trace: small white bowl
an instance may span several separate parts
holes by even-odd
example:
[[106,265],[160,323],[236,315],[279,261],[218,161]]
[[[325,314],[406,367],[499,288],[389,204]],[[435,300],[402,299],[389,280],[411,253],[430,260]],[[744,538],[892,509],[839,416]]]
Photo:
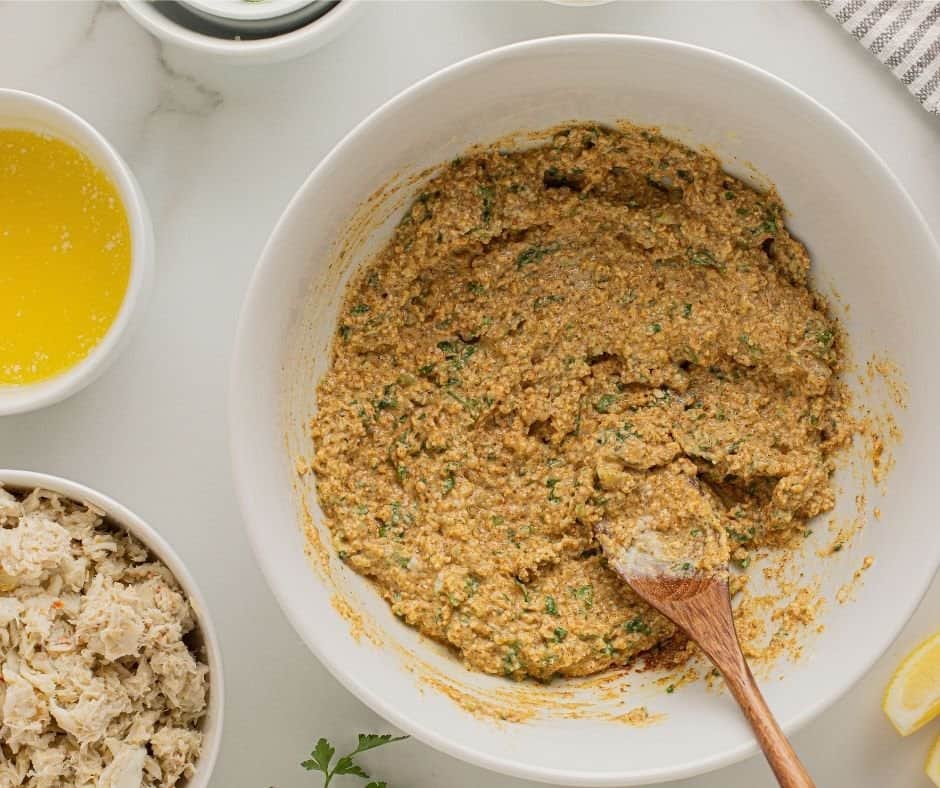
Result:
[[296,30],[278,35],[248,40],[235,37],[219,37],[208,35],[186,27],[170,18],[152,3],[139,0],[121,0],[125,10],[140,24],[157,37],[167,42],[210,55],[240,63],[272,63],[302,56],[328,43],[349,25],[362,8],[364,0],[341,0],[335,7]]
[[202,725],[203,745],[194,776],[186,783],[186,788],[208,788],[220,747],[223,723],[224,679],[219,641],[204,598],[195,581],[179,557],[164,539],[138,516],[106,495],[78,483],[58,477],[37,472],[0,469],[0,485],[9,490],[29,490],[40,488],[54,492],[74,500],[91,504],[105,512],[110,522],[124,529],[136,538],[171,571],[191,604],[197,623],[197,629],[209,668],[209,699],[207,713]]
[[117,152],[98,131],[76,114],[59,104],[34,94],[12,89],[0,89],[0,128],[14,128],[47,134],[65,140],[82,152],[107,175],[118,191],[127,215],[132,243],[131,270],[126,292],[120,309],[108,332],[83,360],[52,378],[27,385],[0,386],[0,416],[32,411],[58,402],[84,388],[104,372],[128,340],[133,326],[139,319],[152,284],[154,245],[150,216],[141,190],[131,171]]
[[[200,0],[179,0],[173,5],[163,5],[164,15],[170,16],[174,21],[197,32],[233,38],[257,39],[275,37],[305,27],[334,8],[335,0]],[[175,10],[177,14],[167,13],[167,7]]]

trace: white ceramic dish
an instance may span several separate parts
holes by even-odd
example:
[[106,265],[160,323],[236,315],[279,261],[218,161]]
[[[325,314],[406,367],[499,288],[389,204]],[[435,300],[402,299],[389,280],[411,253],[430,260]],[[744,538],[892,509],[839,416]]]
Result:
[[[895,415],[906,439],[894,450],[896,464],[886,496],[868,486],[868,503],[883,513],[839,553],[822,560],[816,551],[832,538],[822,523],[808,542],[802,567],[830,600],[869,553],[877,557],[850,605],[829,604],[821,619],[826,632],[807,645],[808,657],[797,663],[782,662],[764,687],[768,701],[788,732],[820,713],[858,680],[892,641],[925,592],[940,560],[940,533],[933,518],[940,501],[932,470],[940,460],[940,427],[932,412],[940,376],[934,357],[935,304],[940,297],[940,250],[911,200],[879,158],[852,130],[806,95],[768,73],[719,53],[684,44],[640,37],[584,35],[526,42],[486,53],[445,69],[395,97],[354,129],[319,165],[288,206],[263,252],[242,309],[231,376],[230,429],[236,486],[257,560],[280,604],[309,647],[346,687],[392,723],[447,753],[493,770],[556,784],[594,786],[638,785],[674,779],[721,767],[756,752],[752,736],[729,698],[695,682],[670,695],[629,674],[612,686],[631,685],[613,705],[623,711],[642,705],[667,717],[649,728],[631,727],[592,713],[576,719],[550,709],[536,719],[508,727],[470,713],[428,684],[445,685],[466,696],[503,701],[520,709],[558,694],[564,686],[527,687],[468,672],[449,654],[400,623],[370,585],[344,567],[327,546],[328,564],[307,560],[300,512],[305,506],[323,545],[330,545],[308,475],[299,480],[293,460],[311,453],[305,423],[314,406],[314,385],[329,363],[328,349],[345,283],[353,269],[381,246],[422,181],[406,177],[453,158],[473,143],[489,141],[520,129],[538,129],[574,119],[660,125],[668,135],[716,150],[730,170],[757,182],[750,161],[775,181],[793,215],[789,225],[814,254],[817,287],[834,286],[851,309],[843,316],[858,361],[883,352],[899,365],[913,395],[908,407]],[[837,515],[852,518],[863,477],[844,473]],[[610,702],[608,694],[575,682],[574,697],[597,711]],[[357,636],[340,610],[352,610],[381,645]],[[382,192],[363,209],[362,202],[392,178],[402,188]]]
[[191,604],[196,618],[209,670],[209,701],[207,714],[202,727],[204,737],[202,753],[198,762],[195,775],[185,784],[185,788],[208,788],[220,747],[223,724],[224,682],[221,654],[218,638],[204,598],[192,576],[180,558],[164,539],[138,516],[111,498],[81,484],[58,477],[38,472],[0,469],[0,485],[9,489],[28,490],[40,488],[52,491],[74,500],[90,503],[106,512],[108,519],[134,536],[150,550],[174,575]]
[[[273,37],[297,30],[330,11],[333,6],[333,0],[182,0],[168,7],[165,2],[161,7],[172,21],[195,32],[223,38],[261,39]],[[175,13],[167,13],[167,7],[174,9]]]
[[547,0],[547,2],[557,5],[572,7],[591,7],[605,5],[614,1],[612,0]]
[[50,379],[23,386],[0,386],[0,416],[31,411],[53,404],[79,391],[101,375],[122,349],[143,312],[153,279],[153,236],[149,213],[141,190],[130,170],[117,152],[98,131],[77,115],[61,105],[36,95],[18,90],[0,89],[0,128],[17,128],[48,134],[69,142],[84,153],[107,174],[118,190],[126,211],[130,229],[132,245],[131,271],[126,293],[118,314],[106,335],[81,362]]
[[283,34],[249,40],[235,37],[217,37],[189,29],[166,16],[148,0],[122,0],[124,8],[136,21],[161,40],[216,57],[240,63],[272,63],[302,56],[326,44],[347,28],[363,7],[364,0],[341,0],[337,6],[300,28]]
[[264,20],[290,14],[312,3],[312,0],[182,0],[185,4],[207,15],[229,19],[248,21]]

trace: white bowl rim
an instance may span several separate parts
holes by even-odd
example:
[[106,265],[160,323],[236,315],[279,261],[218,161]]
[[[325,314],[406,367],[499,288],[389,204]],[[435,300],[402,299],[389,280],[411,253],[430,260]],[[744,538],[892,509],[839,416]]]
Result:
[[165,17],[158,11],[150,7],[150,2],[139,0],[120,0],[126,11],[151,34],[163,39],[187,48],[246,62],[288,58],[300,55],[332,39],[347,21],[363,4],[364,0],[341,0],[336,6],[296,30],[263,38],[247,40],[218,38],[190,30]]
[[179,583],[193,607],[204,642],[210,667],[210,697],[207,715],[208,724],[204,732],[203,749],[198,759],[196,776],[187,784],[187,788],[204,788],[208,785],[220,751],[224,709],[224,681],[222,657],[218,637],[206,602],[195,580],[178,555],[164,538],[135,513],[110,497],[80,483],[41,472],[0,468],[0,486],[30,489],[40,488],[57,493],[76,501],[90,503],[105,511],[108,518],[140,540],[168,568]]
[[56,403],[76,393],[94,381],[114,361],[142,312],[153,280],[154,258],[153,230],[146,202],[141,189],[129,167],[107,139],[82,117],[58,102],[30,92],[0,87],[0,126],[4,126],[2,104],[6,97],[38,107],[41,113],[81,132],[93,141],[93,150],[72,140],[66,140],[86,155],[99,159],[98,163],[121,195],[127,217],[132,244],[131,269],[126,291],[117,315],[105,335],[81,361],[50,378],[19,386],[0,386],[0,416],[18,414],[40,409]]
[[[940,261],[940,245],[907,190],[874,149],[848,124],[808,94],[776,75],[737,57],[707,47],[659,37],[630,34],[589,33],[539,37],[488,50],[442,68],[406,88],[378,107],[346,134],[316,166],[293,195],[266,242],[251,277],[239,317],[233,349],[229,391],[229,422],[230,448],[237,500],[243,513],[251,510],[247,505],[248,487],[237,482],[246,476],[239,471],[249,464],[241,449],[248,449],[238,438],[239,426],[233,417],[241,362],[240,352],[252,308],[252,300],[261,280],[278,264],[271,254],[284,227],[294,221],[294,214],[301,210],[302,197],[322,172],[328,169],[341,150],[382,116],[395,110],[396,106],[435,82],[446,81],[465,69],[486,62],[512,57],[521,52],[566,43],[599,45],[629,42],[652,44],[690,52],[733,65],[794,95],[837,126],[865,152],[870,160],[894,188],[933,248],[935,261]],[[501,774],[548,783],[577,786],[616,786],[670,781],[700,775],[735,763],[759,752],[754,740],[704,758],[674,767],[633,771],[582,772],[535,766],[495,756],[453,740],[438,730],[420,725],[372,691],[325,654],[315,639],[308,637],[304,626],[281,588],[277,567],[268,564],[259,533],[243,518],[243,525],[259,566],[282,611],[310,650],[340,683],[383,718],[441,752]],[[844,674],[843,681],[798,714],[780,723],[787,734],[793,733],[840,699],[866,673],[889,648],[922,601],[940,566],[940,541],[932,573],[924,578],[904,613],[892,630],[883,630],[879,647],[855,671]]]

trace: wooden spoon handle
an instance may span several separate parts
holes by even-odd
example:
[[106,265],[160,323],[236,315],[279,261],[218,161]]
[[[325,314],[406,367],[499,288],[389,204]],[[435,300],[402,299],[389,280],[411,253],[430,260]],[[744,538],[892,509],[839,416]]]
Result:
[[780,728],[760,692],[744,657],[736,634],[727,583],[715,579],[703,578],[680,579],[668,577],[626,576],[626,580],[641,597],[668,617],[696,641],[724,677],[732,694],[748,720],[769,763],[782,788],[814,788],[814,783]]
[[730,666],[727,671],[719,664],[728,686],[751,726],[770,766],[782,788],[814,788],[815,784],[773,716],[754,679],[743,657],[738,665]]

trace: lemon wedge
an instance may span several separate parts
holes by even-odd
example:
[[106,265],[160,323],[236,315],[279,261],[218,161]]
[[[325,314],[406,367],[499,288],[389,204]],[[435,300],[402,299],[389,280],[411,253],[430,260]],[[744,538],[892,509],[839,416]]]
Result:
[[883,710],[900,734],[906,736],[916,731],[940,713],[940,632],[937,632],[922,643],[907,656],[895,672],[886,690],[883,702]]
[[940,737],[938,737],[929,753],[925,769],[927,776],[932,780],[934,784],[940,788]]

